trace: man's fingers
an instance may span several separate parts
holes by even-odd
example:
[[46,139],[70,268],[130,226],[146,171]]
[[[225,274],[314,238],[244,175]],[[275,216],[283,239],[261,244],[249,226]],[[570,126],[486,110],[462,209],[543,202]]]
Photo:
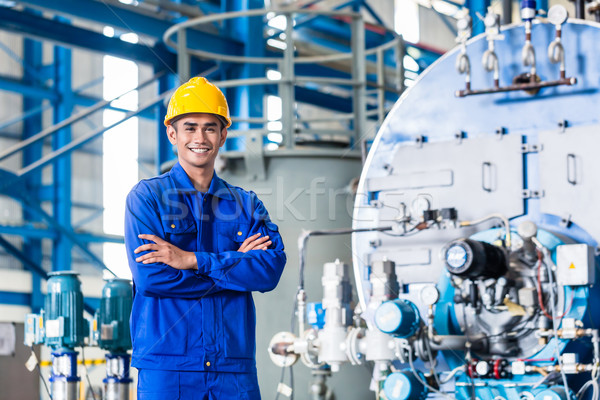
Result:
[[254,247],[261,244],[265,243],[268,239],[269,241],[269,236],[266,236],[259,238],[251,242],[251,243]]
[[[266,250],[272,243],[272,241],[267,241],[261,240],[261,243],[256,243],[259,241],[255,241],[250,244],[246,249],[246,251],[253,250]],[[264,238],[268,238],[268,236]]]
[[137,258],[136,257],[136,262],[141,262],[145,264],[149,262],[148,260],[150,260],[158,257],[156,252],[152,252],[143,255]]
[[166,243],[164,240],[157,236],[152,234],[142,234],[138,235],[138,238],[152,241],[158,244],[162,243]]
[[247,245],[253,241],[261,235],[261,233],[257,233],[245,239],[243,243],[242,242],[242,246],[246,246]]
[[137,254],[144,251],[154,250],[158,250],[158,245],[153,243],[151,244],[147,244],[140,246],[134,250],[134,254]]

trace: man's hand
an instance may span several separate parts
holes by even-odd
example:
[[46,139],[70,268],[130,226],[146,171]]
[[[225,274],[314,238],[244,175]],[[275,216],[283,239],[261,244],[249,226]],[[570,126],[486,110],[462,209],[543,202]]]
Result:
[[273,242],[269,240],[269,236],[265,236],[260,239],[260,232],[249,237],[245,240],[237,251],[245,253],[251,250],[267,250],[272,243]]
[[137,238],[149,240],[155,243],[145,244],[138,247],[134,250],[135,254],[146,251],[151,251],[137,258],[136,257],[136,262],[141,262],[145,264],[161,262],[179,270],[193,269],[197,269],[197,261],[194,253],[185,251],[154,235],[150,234],[140,234]]

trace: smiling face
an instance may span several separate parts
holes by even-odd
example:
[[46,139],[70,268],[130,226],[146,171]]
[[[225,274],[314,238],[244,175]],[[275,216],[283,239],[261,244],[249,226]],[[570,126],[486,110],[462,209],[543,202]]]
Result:
[[177,147],[178,157],[180,163],[184,169],[188,174],[196,168],[202,169],[212,173],[214,169],[214,165],[219,149],[225,142],[227,134],[227,130],[219,118],[213,114],[195,113],[183,116],[167,127],[167,132],[170,143]]

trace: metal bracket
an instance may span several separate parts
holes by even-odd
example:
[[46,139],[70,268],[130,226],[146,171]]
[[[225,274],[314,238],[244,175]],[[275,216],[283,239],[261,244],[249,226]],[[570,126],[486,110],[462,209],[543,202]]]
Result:
[[544,192],[545,191],[541,190],[524,189],[522,192],[522,198],[525,199],[533,199],[540,198],[544,197]]
[[507,135],[507,129],[504,127],[498,127],[495,131],[496,136],[498,140],[501,140],[506,133]]
[[425,141],[425,137],[421,135],[422,136],[417,136],[415,139],[415,141],[417,148],[422,148],[423,144]]
[[558,122],[558,126],[560,134],[565,132],[567,127],[569,127],[569,124],[567,120],[562,120]]
[[456,142],[459,146],[466,137],[466,133],[463,131],[457,131],[454,135]]
[[250,133],[246,135],[246,150],[244,154],[245,163],[246,165],[247,175],[252,182],[257,180],[262,181],[266,180],[266,174],[263,148],[262,137],[256,133]]
[[526,143],[521,145],[521,152],[525,154],[528,153],[535,153],[539,152],[543,150],[543,145],[541,144]]
[[561,227],[568,228],[571,224],[571,214],[566,214],[566,215],[562,217],[560,223],[559,223]]

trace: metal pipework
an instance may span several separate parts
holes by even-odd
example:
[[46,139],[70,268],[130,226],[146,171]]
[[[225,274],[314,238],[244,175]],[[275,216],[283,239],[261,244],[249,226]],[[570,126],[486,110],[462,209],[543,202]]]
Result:
[[457,21],[458,33],[456,40],[461,46],[461,50],[455,65],[459,74],[465,74],[465,86],[467,91],[471,91],[471,74],[470,61],[466,51],[466,43],[472,33],[472,21],[471,16],[467,15]]
[[332,372],[337,372],[341,363],[348,361],[345,349],[340,344],[345,342],[347,333],[347,327],[351,321],[350,313],[351,291],[349,279],[349,266],[337,260],[333,263],[325,263],[322,279],[323,291],[323,307],[325,311],[325,323],[324,328],[318,331],[319,349],[319,362],[324,362],[330,365]]
[[532,83],[534,83],[536,78],[536,61],[534,48],[531,42],[532,28],[532,22],[536,15],[536,4],[535,0],[523,0],[521,3],[521,16],[525,24],[525,43],[522,52],[522,61],[524,66],[530,66],[530,78]]
[[52,370],[50,379],[51,385],[52,400],[79,400],[79,394],[80,378],[77,374],[77,361],[78,353],[74,351],[65,349],[51,352],[52,364]]
[[564,48],[561,41],[562,35],[562,26],[566,21],[568,17],[568,12],[562,5],[554,5],[548,12],[548,18],[551,23],[554,24],[556,29],[555,38],[550,44],[548,48],[548,57],[551,63],[560,63],[560,79],[566,79],[565,54]]
[[537,248],[535,244],[532,240],[532,238],[535,238],[537,234],[537,225],[530,221],[525,221],[518,226],[517,231],[523,242],[522,250],[526,260],[530,262],[533,262],[537,260]]
[[129,400],[130,385],[132,381],[130,377],[130,356],[127,354],[114,355],[116,354],[106,354],[106,377],[103,381],[105,388],[105,400]]
[[484,21],[486,28],[486,38],[488,42],[488,49],[483,53],[482,62],[484,69],[489,72],[493,70],[494,88],[499,88],[499,60],[494,48],[494,41],[497,39],[502,39],[503,35],[499,35],[500,21],[500,15],[490,12],[485,17]]
[[129,387],[132,381],[130,377],[130,356],[127,352],[131,347],[131,341],[129,327],[129,316],[131,312],[133,298],[130,280],[114,278],[108,280],[103,289],[100,309],[97,310],[94,321],[93,332],[100,348],[110,351],[106,356],[106,377],[103,381],[105,386],[105,400],[129,400]]
[[[586,328],[588,329],[580,328],[565,328],[557,329],[556,333],[559,338],[566,339],[576,339],[584,337],[590,337],[593,346],[594,358],[594,364],[595,364],[600,362],[600,335],[598,329]],[[550,337],[554,335],[554,331],[550,329],[541,329],[536,333],[541,337]],[[562,325],[568,325],[572,319],[565,319]]]

